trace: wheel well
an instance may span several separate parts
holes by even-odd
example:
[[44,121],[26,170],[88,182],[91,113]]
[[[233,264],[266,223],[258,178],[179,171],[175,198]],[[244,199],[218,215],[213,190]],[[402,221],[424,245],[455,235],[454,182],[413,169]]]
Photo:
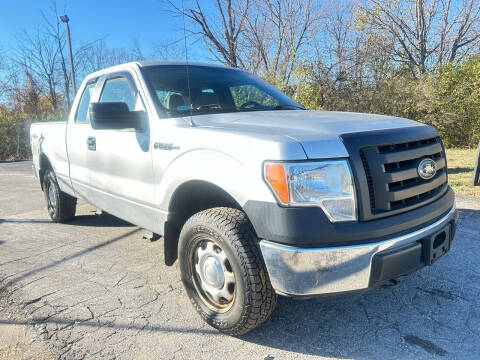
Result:
[[43,181],[46,170],[50,170],[49,169],[53,170],[53,167],[52,167],[50,162],[45,154],[41,153],[40,155],[39,168],[39,178],[42,189],[43,191]]
[[230,207],[242,210],[241,206],[236,202],[234,198],[225,191],[216,185],[205,181],[195,180],[182,184],[174,193],[169,205],[169,213],[167,221],[165,225],[164,233],[165,263],[171,266],[175,261],[177,257],[178,245],[178,238],[181,230],[186,221],[193,215],[198,212],[211,208],[218,207]]

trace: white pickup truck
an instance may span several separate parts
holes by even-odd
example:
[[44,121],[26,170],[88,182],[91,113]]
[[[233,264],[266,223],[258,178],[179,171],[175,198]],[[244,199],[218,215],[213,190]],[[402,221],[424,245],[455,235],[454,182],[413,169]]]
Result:
[[207,323],[227,334],[240,335],[262,323],[274,310],[277,294],[296,297],[312,297],[364,290],[384,284],[431,264],[449,250],[458,219],[453,192],[447,182],[447,165],[443,144],[434,128],[410,120],[369,114],[309,111],[271,85],[244,71],[221,66],[191,63],[135,62],[110,68],[88,75],[80,87],[67,122],[31,124],[31,141],[34,173],[40,181],[50,216],[54,221],[64,222],[75,216],[77,198],[163,237],[167,266],[179,259],[181,278],[191,302]]

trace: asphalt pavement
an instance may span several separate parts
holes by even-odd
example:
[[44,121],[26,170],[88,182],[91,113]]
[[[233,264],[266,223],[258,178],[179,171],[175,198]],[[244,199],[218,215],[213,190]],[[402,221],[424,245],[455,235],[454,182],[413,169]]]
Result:
[[[236,338],[223,335],[202,322],[189,302],[180,282],[178,265],[169,268],[163,264],[163,240],[152,242],[143,238],[142,229],[106,214],[96,215],[93,207],[84,203],[79,204],[76,218],[67,224],[52,224],[45,208],[43,195],[28,162],[0,163],[0,338],[21,328],[27,333],[24,337],[25,358],[106,359],[278,359],[480,359],[480,199],[458,195],[457,204],[461,213],[460,224],[450,252],[433,265],[402,279],[399,286],[393,289],[380,288],[361,294],[322,299],[300,300],[281,298],[271,319],[249,334]],[[32,355],[33,348],[44,355]]]

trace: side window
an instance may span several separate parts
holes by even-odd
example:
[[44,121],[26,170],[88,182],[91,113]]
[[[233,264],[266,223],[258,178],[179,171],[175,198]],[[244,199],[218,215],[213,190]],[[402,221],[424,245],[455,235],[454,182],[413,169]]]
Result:
[[135,91],[131,87],[128,81],[125,77],[118,77],[106,81],[100,98],[100,102],[122,102],[126,103],[131,111],[137,110],[137,97]]
[[87,122],[87,118],[89,106],[91,99],[92,94],[95,87],[95,83],[94,82],[86,85],[85,89],[80,100],[77,110],[75,118],[75,122],[82,123],[83,123]]
[[258,88],[252,85],[240,85],[229,87],[236,107],[238,108],[245,104],[249,102],[254,102],[260,105],[270,107],[278,106],[279,102],[275,98]]

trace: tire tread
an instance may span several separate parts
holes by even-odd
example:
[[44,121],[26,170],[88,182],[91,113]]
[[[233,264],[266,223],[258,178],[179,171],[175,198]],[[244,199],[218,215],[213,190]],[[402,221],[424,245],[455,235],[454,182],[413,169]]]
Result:
[[277,296],[271,285],[266,267],[257,244],[258,240],[252,225],[244,212],[238,209],[223,207],[206,209],[194,215],[184,224],[184,230],[196,226],[210,226],[214,227],[216,231],[229,241],[235,250],[246,278],[246,305],[241,318],[234,326],[226,329],[221,329],[221,331],[229,335],[238,336],[246,333],[259,325],[269,317],[275,308]]
[[[54,214],[49,212],[51,219],[56,222],[61,223],[68,221],[75,217],[76,209],[77,199],[66,193],[61,191],[58,185],[55,174],[52,170],[47,170],[44,176],[44,189],[48,189],[46,186],[47,182],[52,182],[53,186],[55,186],[55,190],[58,194],[57,209]],[[48,209],[48,194],[45,194]]]

